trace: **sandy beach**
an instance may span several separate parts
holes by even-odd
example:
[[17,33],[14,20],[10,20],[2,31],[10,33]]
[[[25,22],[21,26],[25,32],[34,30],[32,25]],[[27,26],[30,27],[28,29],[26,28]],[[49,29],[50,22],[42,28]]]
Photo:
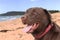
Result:
[[[17,18],[17,19],[5,21],[0,22],[0,40],[34,40],[34,37],[30,34],[29,34],[22,32],[22,29],[27,25],[23,25],[23,23],[22,23],[20,18]],[[4,30],[7,30],[5,33]]]
[[[34,37],[30,34],[29,34],[22,32],[22,29],[27,25],[25,25],[22,23],[20,18],[16,18],[18,19],[4,21],[0,22],[0,40],[34,40]],[[51,14],[52,18],[52,21],[56,22],[56,24],[60,26],[60,13],[54,13],[56,14]],[[6,32],[3,31],[5,30]],[[7,30],[8,31],[6,31],[6,30]]]

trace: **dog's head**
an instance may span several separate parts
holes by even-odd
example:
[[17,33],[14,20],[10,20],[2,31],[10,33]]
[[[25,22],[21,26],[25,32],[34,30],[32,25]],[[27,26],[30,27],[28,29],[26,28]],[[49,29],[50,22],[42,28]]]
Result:
[[29,8],[25,13],[23,17],[21,17],[23,23],[28,25],[26,26],[28,27],[24,28],[25,33],[26,32],[31,33],[38,33],[42,31],[47,27],[50,22],[51,24],[51,19],[50,21],[51,18],[47,10],[42,8],[34,7],[36,8]]

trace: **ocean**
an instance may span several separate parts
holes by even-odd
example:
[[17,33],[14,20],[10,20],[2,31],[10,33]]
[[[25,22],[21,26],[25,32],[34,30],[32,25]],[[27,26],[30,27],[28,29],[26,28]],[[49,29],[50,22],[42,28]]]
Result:
[[12,20],[17,18],[21,18],[22,15],[17,15],[15,16],[0,16],[0,21]]

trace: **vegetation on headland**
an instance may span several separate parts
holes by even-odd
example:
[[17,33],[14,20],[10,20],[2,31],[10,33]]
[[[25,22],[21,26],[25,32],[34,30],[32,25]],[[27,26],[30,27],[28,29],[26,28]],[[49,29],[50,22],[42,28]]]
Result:
[[47,10],[51,13],[53,13],[60,12],[59,10]]
[[[3,14],[0,14],[0,16],[13,16],[18,15],[22,15],[26,12],[22,11],[9,11],[11,12],[7,12]],[[48,12],[53,13],[60,12],[59,10],[48,10]]]
[[22,15],[26,12],[22,11],[12,11],[8,12],[5,13],[1,14],[0,15],[1,16],[13,16],[18,15]]

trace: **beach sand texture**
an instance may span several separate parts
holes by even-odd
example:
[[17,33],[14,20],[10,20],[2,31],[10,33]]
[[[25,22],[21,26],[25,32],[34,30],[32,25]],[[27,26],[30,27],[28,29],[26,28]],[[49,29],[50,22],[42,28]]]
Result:
[[[0,40],[34,40],[34,37],[30,34],[29,34],[22,32],[22,29],[27,25],[25,25],[22,23],[20,18],[16,18],[18,19],[11,20],[0,22]],[[60,25],[60,13],[54,13],[56,14],[51,14],[52,18],[52,21],[56,22],[56,25],[57,23],[60,27],[59,23]],[[4,31],[5,29],[5,33]],[[6,32],[6,30],[7,30],[7,31]]]

